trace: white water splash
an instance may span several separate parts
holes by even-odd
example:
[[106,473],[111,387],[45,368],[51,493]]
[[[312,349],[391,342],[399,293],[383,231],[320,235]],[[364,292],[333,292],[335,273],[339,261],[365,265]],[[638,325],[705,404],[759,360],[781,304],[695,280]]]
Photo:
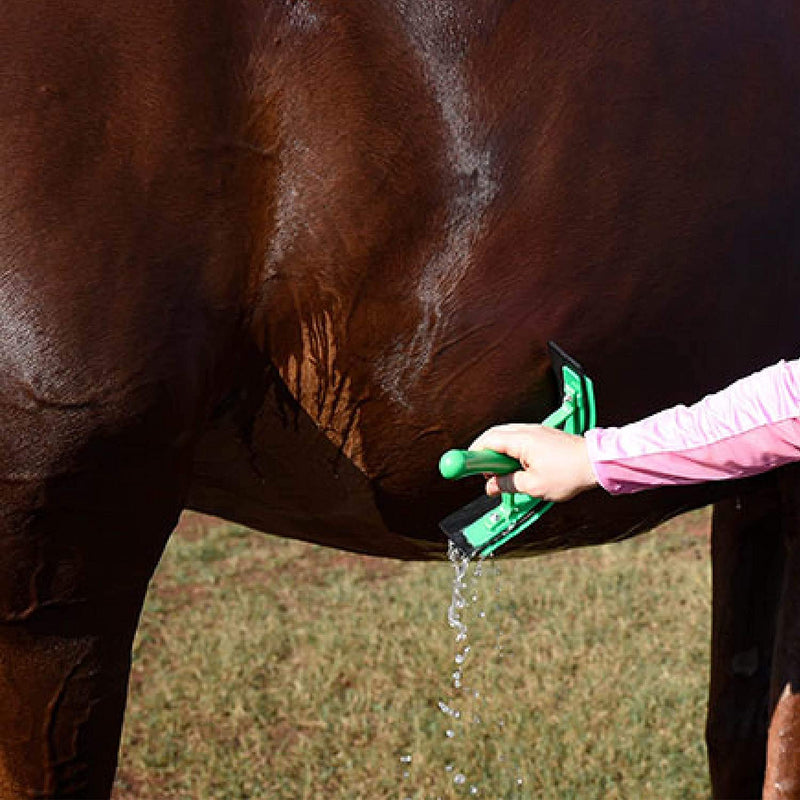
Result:
[[458,16],[471,13],[468,6],[457,9],[450,0],[402,0],[397,4],[406,23],[409,39],[426,77],[443,122],[445,151],[452,179],[446,211],[447,217],[443,237],[428,257],[417,285],[420,320],[410,339],[396,342],[381,368],[379,377],[385,390],[400,404],[407,405],[405,388],[415,381],[430,362],[437,337],[446,319],[449,303],[471,266],[474,246],[487,224],[487,212],[499,192],[499,181],[494,172],[492,155],[474,103],[466,72],[469,54],[464,30],[475,25],[477,20]]

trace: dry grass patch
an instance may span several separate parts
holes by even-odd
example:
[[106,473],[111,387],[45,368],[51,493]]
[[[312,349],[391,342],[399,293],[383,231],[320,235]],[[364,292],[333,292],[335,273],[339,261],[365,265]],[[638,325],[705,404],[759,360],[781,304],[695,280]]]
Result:
[[[484,576],[469,590],[479,597],[470,610],[470,653],[463,677],[480,699],[458,696],[452,685],[454,642],[446,621],[453,573],[449,564],[410,564],[358,557],[207,522],[173,538],[150,591],[137,644],[116,800],[187,798],[370,798],[643,798],[692,798],[709,796],[702,738],[708,658],[710,579],[706,513],[698,511],[647,537],[617,545],[500,564],[500,577]],[[458,726],[437,708],[439,700],[460,704],[463,716]]]

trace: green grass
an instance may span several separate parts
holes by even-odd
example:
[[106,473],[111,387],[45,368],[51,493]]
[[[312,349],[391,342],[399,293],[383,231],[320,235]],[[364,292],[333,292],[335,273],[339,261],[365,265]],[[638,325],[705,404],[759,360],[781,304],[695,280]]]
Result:
[[[455,642],[446,620],[454,573],[450,564],[409,564],[359,557],[257,534],[221,523],[174,536],[150,591],[137,643],[116,795],[119,800],[158,798],[399,798],[657,798],[661,800],[709,797],[703,740],[709,635],[710,575],[706,512],[696,512],[646,537],[616,545],[500,564],[498,576],[491,565],[480,579],[471,578],[467,596],[479,598],[465,611],[471,648],[463,674],[469,693],[453,688]],[[453,720],[437,709],[440,699],[461,710],[461,719]],[[453,782],[459,772],[466,777],[463,787]]]

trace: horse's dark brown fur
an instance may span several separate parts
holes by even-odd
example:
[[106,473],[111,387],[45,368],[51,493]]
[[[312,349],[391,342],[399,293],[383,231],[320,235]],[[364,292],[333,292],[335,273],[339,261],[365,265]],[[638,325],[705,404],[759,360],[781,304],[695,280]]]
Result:
[[[135,4],[81,0],[7,0],[0,16],[0,49],[6,77],[0,86],[0,501],[0,794],[7,796],[104,796],[110,792],[127,683],[130,644],[149,578],[181,508],[194,507],[276,533],[368,553],[419,559],[443,552],[436,521],[479,489],[446,485],[434,474],[438,454],[499,420],[541,418],[556,400],[544,344],[552,338],[583,362],[598,387],[601,424],[613,424],[707,392],[757,367],[800,353],[800,223],[798,11],[792,2],[615,2],[555,5],[534,0],[351,0],[172,0]],[[767,710],[775,709],[769,736],[766,797],[798,797],[799,758],[784,744],[797,728],[794,560],[796,520],[787,492],[767,477],[758,484],[655,492],[616,501],[596,493],[551,512],[521,543],[521,553],[607,541],[634,534],[685,508],[727,496],[772,498],[750,523],[718,515],[718,534],[727,560],[715,583],[715,678],[709,727],[715,793],[722,798],[761,784],[767,747]],[[769,551],[747,585],[756,607],[742,602],[735,576],[748,559],[739,531],[779,517],[788,554],[781,600],[758,597],[784,559],[777,532],[767,536]],[[758,618],[757,653],[776,652],[771,676],[727,687],[728,658],[745,668],[737,643],[747,618]],[[753,724],[731,722],[731,696],[754,711]]]

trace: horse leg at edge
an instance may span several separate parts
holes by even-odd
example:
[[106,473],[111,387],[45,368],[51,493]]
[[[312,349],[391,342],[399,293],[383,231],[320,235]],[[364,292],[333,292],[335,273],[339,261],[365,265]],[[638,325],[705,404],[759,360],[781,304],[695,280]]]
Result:
[[780,478],[783,529],[786,557],[786,566],[783,582],[770,697],[771,713],[767,754],[767,766],[762,796],[767,800],[800,800],[800,464],[781,470]]
[[718,503],[714,506],[712,549],[713,573],[713,615],[710,687],[706,737],[713,796],[724,800],[760,797],[765,769],[770,678],[783,560],[780,526],[780,497],[776,482],[755,491]]

